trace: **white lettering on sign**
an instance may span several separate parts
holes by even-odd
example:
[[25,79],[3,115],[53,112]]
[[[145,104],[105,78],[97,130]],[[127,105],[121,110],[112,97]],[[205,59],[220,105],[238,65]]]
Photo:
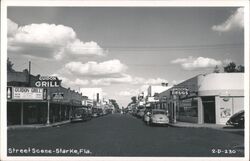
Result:
[[13,87],[13,95],[12,99],[21,100],[43,100],[43,88],[37,88],[21,87]]
[[35,82],[35,86],[38,87],[58,87],[60,86],[60,82],[59,79],[55,76],[40,76],[37,82]]
[[39,80],[43,81],[44,80],[49,80],[47,81],[54,80],[55,81],[59,79],[55,76],[41,76],[40,75]]
[[172,95],[188,95],[188,89],[186,88],[174,88],[172,91]]
[[36,83],[35,81],[35,86],[38,87],[59,87],[59,82],[57,81],[37,81]]

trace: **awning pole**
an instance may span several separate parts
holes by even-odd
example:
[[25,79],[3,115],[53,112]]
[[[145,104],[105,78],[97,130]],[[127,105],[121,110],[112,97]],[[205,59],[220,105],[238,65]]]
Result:
[[23,102],[21,102],[21,125],[23,125]]

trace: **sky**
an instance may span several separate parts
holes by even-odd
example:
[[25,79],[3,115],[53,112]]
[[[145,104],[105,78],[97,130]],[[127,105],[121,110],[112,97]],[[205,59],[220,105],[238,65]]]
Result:
[[8,7],[7,11],[8,23],[8,56],[14,64],[14,70],[21,71],[27,67],[30,60],[32,65],[31,73],[35,75],[39,74],[45,76],[54,75],[61,79],[64,87],[70,87],[71,89],[88,88],[93,87],[102,89],[104,97],[112,99],[116,99],[120,106],[126,106],[131,101],[131,97],[137,95],[149,85],[159,85],[163,82],[167,82],[172,85],[193,77],[199,74],[208,73],[212,72],[216,65],[221,69],[228,63],[232,61],[239,65],[244,65],[244,23],[243,19],[244,9],[233,7],[116,7]]

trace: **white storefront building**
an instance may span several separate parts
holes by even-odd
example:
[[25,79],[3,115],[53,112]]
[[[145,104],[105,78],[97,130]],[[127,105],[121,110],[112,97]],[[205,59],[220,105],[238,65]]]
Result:
[[[205,74],[196,76],[181,83],[168,90],[163,92],[159,94],[161,108],[167,109],[171,114],[172,120],[197,123],[201,124],[205,123],[224,124],[232,115],[245,108],[244,103],[244,73],[212,73],[210,74]],[[189,95],[181,95],[177,97],[173,97],[171,92],[174,88],[185,88],[189,91]]]

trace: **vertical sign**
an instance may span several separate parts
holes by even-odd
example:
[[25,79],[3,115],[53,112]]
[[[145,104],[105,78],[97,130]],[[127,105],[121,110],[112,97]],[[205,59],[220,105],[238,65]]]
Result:
[[99,93],[97,93],[97,102],[99,102]]
[[7,87],[7,99],[12,99],[12,87]]
[[44,89],[43,92],[43,100],[46,100],[47,98],[47,89]]

